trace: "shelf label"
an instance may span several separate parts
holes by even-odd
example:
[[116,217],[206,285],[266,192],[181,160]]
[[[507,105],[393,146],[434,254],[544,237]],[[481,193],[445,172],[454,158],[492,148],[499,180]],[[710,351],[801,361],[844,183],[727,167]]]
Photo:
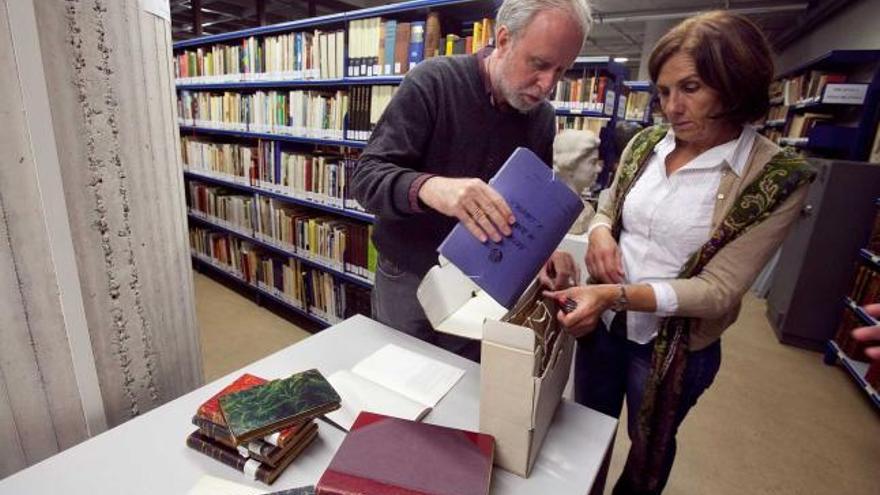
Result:
[[613,116],[614,112],[614,104],[616,93],[612,90],[607,90],[606,95],[604,109],[604,114],[609,116]]
[[822,102],[830,104],[848,104],[859,105],[864,103],[866,97],[868,86],[867,84],[839,84],[835,83],[826,85],[825,93]]

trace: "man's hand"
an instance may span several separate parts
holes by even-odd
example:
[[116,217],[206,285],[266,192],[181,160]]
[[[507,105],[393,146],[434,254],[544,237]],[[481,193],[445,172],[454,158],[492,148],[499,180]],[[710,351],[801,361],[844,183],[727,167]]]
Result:
[[[856,340],[867,342],[874,341],[875,343],[880,342],[880,324],[875,326],[863,327],[857,328],[853,330],[852,335]],[[875,319],[880,318],[880,304],[872,304],[864,307],[864,310]],[[875,345],[865,350],[865,354],[873,360],[880,360],[880,345]]]
[[418,193],[419,199],[428,206],[445,215],[458,218],[476,238],[483,242],[491,239],[496,242],[501,241],[502,235],[509,236],[513,233],[510,226],[516,222],[513,214],[506,202],[498,193],[482,180],[473,178],[456,178],[432,177],[423,184]]
[[605,284],[619,284],[624,282],[624,272],[621,251],[611,232],[608,228],[600,226],[594,229],[590,234],[587,253],[585,258],[585,262],[590,275]]
[[561,290],[566,289],[578,283],[580,279],[580,271],[573,258],[569,253],[562,251],[555,251],[543,266],[539,274],[539,280],[542,286],[550,290]]
[[555,299],[560,307],[564,307],[569,300],[573,300],[577,304],[571,312],[567,313],[560,309],[557,314],[557,319],[573,337],[579,338],[593,331],[598,323],[603,312],[613,306],[617,293],[617,287],[612,285],[590,285],[574,287],[560,291],[545,291],[542,295]]

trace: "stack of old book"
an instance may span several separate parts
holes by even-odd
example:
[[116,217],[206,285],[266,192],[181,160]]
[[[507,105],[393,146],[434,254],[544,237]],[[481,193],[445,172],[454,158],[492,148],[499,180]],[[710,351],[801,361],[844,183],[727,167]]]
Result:
[[186,442],[189,447],[242,472],[249,478],[271,484],[317,436],[318,429],[315,418],[340,407],[340,397],[319,371],[312,369],[283,379],[270,381],[248,374],[243,375],[199,407],[192,420],[198,429],[189,435]]

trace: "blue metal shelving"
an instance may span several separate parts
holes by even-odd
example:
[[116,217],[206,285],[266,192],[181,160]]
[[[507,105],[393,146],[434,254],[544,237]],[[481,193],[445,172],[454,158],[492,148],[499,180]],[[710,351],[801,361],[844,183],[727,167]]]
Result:
[[556,108],[555,112],[557,116],[576,116],[581,117],[600,118],[611,119],[611,116],[606,114],[603,112],[592,111],[582,110],[576,110],[561,108]]
[[848,297],[844,297],[844,305],[855,314],[864,325],[869,326],[873,326],[878,325],[878,321],[871,316],[867,313],[854,301]]
[[859,254],[861,258],[864,262],[872,267],[875,271],[880,272],[880,258],[877,254],[872,252],[867,249],[861,249]]
[[236,189],[269,197],[293,204],[316,209],[366,222],[374,222],[374,217],[369,214],[347,209],[343,209],[303,199],[293,197],[285,194],[267,190],[257,187],[200,174],[196,172],[188,171],[184,171],[184,176],[190,179]]
[[860,105],[832,104],[823,101],[824,97],[815,101],[797,102],[791,105],[789,116],[805,111],[837,112],[838,110],[850,112],[852,108],[861,108],[853,126],[849,127],[820,123],[808,132],[808,140],[794,142],[799,147],[818,152],[827,156],[858,161],[866,160],[880,117],[880,50],[833,50],[819,57],[792,69],[781,75],[778,79],[785,79],[812,71],[825,71],[851,74],[857,69],[871,68],[866,74],[870,81],[851,82],[846,84],[867,84],[864,102]]
[[208,91],[243,89],[285,88],[344,87],[356,85],[397,85],[401,83],[404,76],[384,76],[382,77],[348,77],[340,79],[308,79],[286,80],[262,80],[206,83],[192,82],[181,83],[176,85],[177,90]]
[[470,15],[488,16],[495,11],[496,1],[489,2],[482,0],[413,0],[404,2],[379,6],[271,25],[190,39],[174,43],[172,48],[175,50],[234,40],[238,40],[254,36],[284,33],[321,26],[342,25],[352,20],[397,14],[405,14],[409,12],[426,11],[433,8],[462,6],[471,7],[468,11]]
[[180,132],[183,133],[224,135],[228,136],[245,138],[271,140],[278,141],[304,144],[308,144],[330,146],[343,146],[355,148],[364,148],[367,142],[361,141],[324,139],[292,136],[280,134],[264,133],[207,128],[184,125],[179,125]]
[[280,255],[297,259],[305,265],[323,271],[330,273],[339,278],[352,283],[368,288],[372,288],[373,284],[371,281],[312,260],[308,258],[263,241],[253,236],[223,226],[189,212],[188,217],[196,222],[224,232],[228,233]]
[[852,377],[858,386],[864,390],[876,407],[880,407],[880,393],[871,386],[865,379],[865,375],[869,367],[868,363],[857,361],[848,357],[833,340],[828,340],[824,358],[824,362],[829,365],[833,365],[839,362],[842,366]]

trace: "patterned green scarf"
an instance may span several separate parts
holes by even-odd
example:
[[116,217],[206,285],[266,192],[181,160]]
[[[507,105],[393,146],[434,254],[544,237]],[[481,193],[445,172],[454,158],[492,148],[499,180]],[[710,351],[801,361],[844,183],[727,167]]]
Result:
[[[687,363],[690,331],[700,321],[696,318],[670,317],[662,320],[654,346],[651,371],[647,381],[638,421],[638,435],[634,440],[621,480],[632,494],[657,491],[662,475],[663,456],[674,437],[676,416],[681,400],[683,374]],[[793,149],[785,149],[772,158],[755,181],[745,188],[710,239],[688,259],[679,274],[679,278],[690,278],[699,274],[716,253],[729,243],[765,219],[796,190],[813,179],[815,173]],[[621,231],[621,215],[625,198],[644,170],[655,147],[667,134],[668,126],[656,126],[645,130],[634,137],[628,156],[623,157],[616,187],[616,201],[609,213],[614,222],[613,235],[618,241]]]

